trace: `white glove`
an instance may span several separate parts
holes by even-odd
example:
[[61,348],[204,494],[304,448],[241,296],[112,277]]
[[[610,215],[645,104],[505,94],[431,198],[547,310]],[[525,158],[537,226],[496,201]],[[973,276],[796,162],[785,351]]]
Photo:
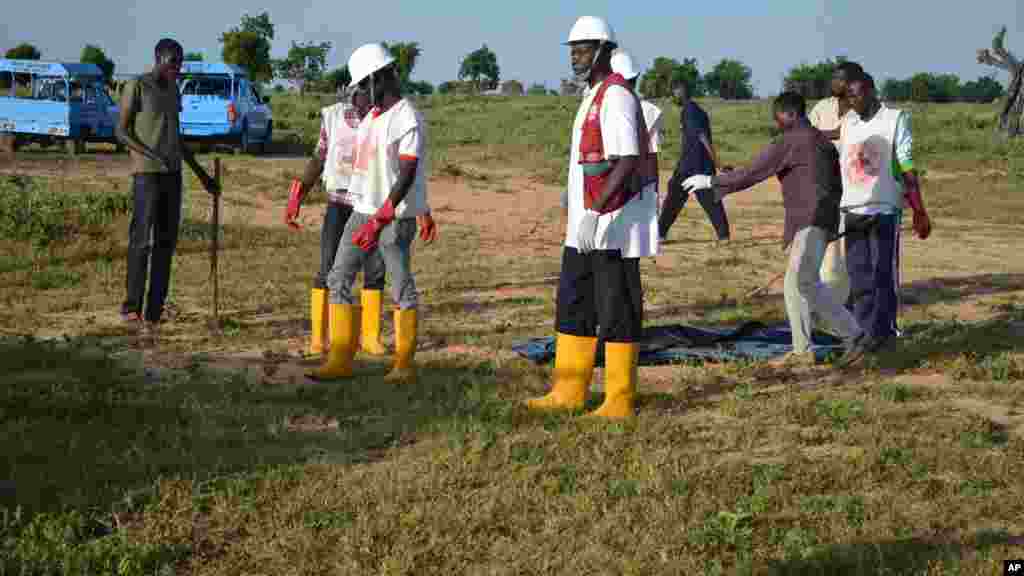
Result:
[[586,210],[579,225],[577,241],[578,245],[578,249],[581,253],[585,254],[595,249],[596,245],[596,237],[599,215],[596,211],[590,210]]
[[682,184],[683,190],[688,193],[694,190],[699,190],[711,188],[711,175],[694,175],[687,178]]

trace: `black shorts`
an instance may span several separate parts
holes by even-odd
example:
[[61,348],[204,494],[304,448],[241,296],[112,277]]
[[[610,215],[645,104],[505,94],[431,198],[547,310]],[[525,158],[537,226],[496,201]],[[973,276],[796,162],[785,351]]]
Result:
[[627,343],[638,342],[642,334],[643,299],[638,258],[623,258],[619,250],[597,250],[584,255],[573,248],[565,247],[563,251],[562,264],[556,304],[556,332],[582,337],[598,337],[605,342]]

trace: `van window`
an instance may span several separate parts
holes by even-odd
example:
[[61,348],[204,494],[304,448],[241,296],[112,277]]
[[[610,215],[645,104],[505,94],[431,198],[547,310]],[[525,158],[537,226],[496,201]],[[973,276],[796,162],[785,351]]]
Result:
[[230,97],[230,92],[231,86],[229,77],[223,76],[197,75],[184,77],[181,87],[181,92],[183,96],[212,96],[226,99]]
[[14,74],[9,71],[0,72],[0,97],[14,97]]
[[30,98],[58,102],[67,102],[68,97],[67,90],[68,86],[64,78],[60,77],[33,76],[31,84],[31,94]]

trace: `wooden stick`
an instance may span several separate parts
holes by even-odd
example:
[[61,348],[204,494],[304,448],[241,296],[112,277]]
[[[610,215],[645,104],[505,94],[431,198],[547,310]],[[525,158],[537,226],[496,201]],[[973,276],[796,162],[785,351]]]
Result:
[[211,250],[211,277],[213,288],[213,317],[215,322],[219,323],[219,303],[218,260],[220,217],[220,199],[221,169],[220,158],[214,158],[214,180],[219,192],[213,196]]
[[745,295],[745,298],[749,298],[767,290],[771,286],[785,275],[786,271],[782,271],[784,272],[779,273],[771,279],[764,285],[752,291]]

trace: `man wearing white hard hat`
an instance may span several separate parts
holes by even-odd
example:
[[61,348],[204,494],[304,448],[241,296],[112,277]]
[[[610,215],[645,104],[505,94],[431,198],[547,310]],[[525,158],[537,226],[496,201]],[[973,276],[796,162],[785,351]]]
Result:
[[604,342],[605,399],[593,415],[615,419],[633,416],[637,376],[638,342],[641,337],[643,308],[639,258],[657,255],[657,243],[655,174],[649,174],[647,129],[638,99],[623,76],[612,72],[611,55],[617,45],[614,33],[604,20],[589,16],[579,17],[567,38],[575,79],[588,85],[573,126],[568,182],[568,220],[556,306],[556,353],[552,390],[544,397],[527,400],[527,405],[534,410],[577,410],[583,408],[593,372],[599,339]]
[[[641,99],[641,107],[648,133],[648,146],[649,154],[648,159],[650,173],[658,174],[658,155],[662,133],[662,112],[659,107],[645,99]],[[636,94],[639,71],[635,66],[631,56],[627,51],[621,48],[617,48],[612,51],[611,62],[612,71],[621,75],[628,83],[632,91]],[[561,201],[563,211],[568,212],[568,190],[563,190]],[[656,195],[658,194],[658,181],[656,178],[654,182]],[[656,209],[660,202],[656,200]]]
[[[300,228],[297,221],[303,201],[318,179],[322,180],[328,201],[321,230],[321,254],[319,270],[315,277],[310,300],[311,335],[308,352],[312,355],[319,355],[326,351],[330,329],[327,279],[338,251],[347,221],[353,211],[348,190],[359,123],[370,113],[370,94],[353,89],[346,89],[342,91],[342,101],[322,109],[320,135],[313,155],[306,164],[302,178],[292,180],[285,216],[285,223],[296,230]],[[380,342],[383,293],[385,282],[385,270],[382,258],[379,252],[366,259],[363,268],[363,285],[360,295],[360,350],[368,355],[380,356],[388,354],[388,349]],[[437,227],[428,212],[419,217],[420,237],[430,244],[436,239]]]
[[359,318],[355,311],[352,285],[365,260],[379,250],[392,281],[392,296],[398,307],[394,314],[395,336],[395,357],[393,369],[385,379],[389,381],[412,382],[416,376],[413,360],[417,333],[417,293],[411,267],[411,246],[416,235],[417,217],[429,213],[426,196],[426,121],[409,100],[402,98],[394,59],[380,43],[365,44],[354,51],[347,63],[353,80],[349,86],[370,94],[371,112],[359,124],[349,188],[353,211],[347,222],[328,280],[330,292],[330,343],[326,362],[308,377],[319,380],[352,376],[354,355],[358,346]]
[[[327,278],[338,250],[345,224],[352,212],[352,205],[347,197],[358,124],[369,112],[369,95],[355,91],[342,94],[342,101],[321,110],[322,117],[319,140],[314,154],[308,161],[301,179],[292,179],[285,216],[285,223],[294,229],[301,227],[296,223],[303,201],[318,179],[323,181],[328,199],[321,230],[321,254],[319,271],[314,280],[310,303],[311,333],[308,353],[320,356],[327,348],[329,329],[329,308],[327,294]],[[378,254],[364,262],[364,282],[361,294],[361,348],[368,353],[381,356],[387,352],[379,340],[379,320],[381,312],[381,296],[385,283],[385,270],[382,258]]]

